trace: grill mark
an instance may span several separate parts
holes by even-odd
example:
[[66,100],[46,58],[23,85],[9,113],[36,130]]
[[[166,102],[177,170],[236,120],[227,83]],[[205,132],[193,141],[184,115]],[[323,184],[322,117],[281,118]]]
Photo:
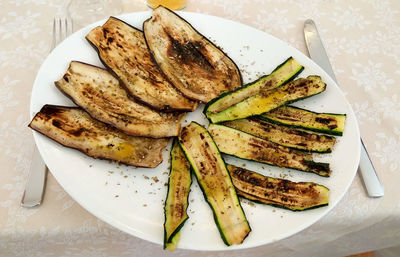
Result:
[[305,166],[309,168],[312,171],[318,172],[319,174],[323,174],[325,173],[329,175],[331,172],[330,168],[328,163],[318,163],[311,161],[307,160],[303,160],[301,163]]
[[66,73],[63,77],[64,80],[68,83],[69,83],[69,79]]
[[335,120],[330,118],[327,118],[317,117],[316,116],[315,121],[322,124],[327,125],[333,122],[335,122]]
[[260,120],[256,120],[253,118],[255,122],[260,123],[262,127],[262,129],[268,132],[272,130],[276,130],[276,131],[289,134],[289,136],[293,136],[293,135],[301,137],[299,140],[302,142],[298,142],[297,145],[302,146],[308,146],[307,141],[320,142],[332,141],[332,137],[323,136],[323,135],[314,134],[300,130],[289,128],[284,127],[269,123],[265,121]]
[[104,39],[107,39],[108,36],[106,35],[110,32],[105,28],[102,28],[103,34]]
[[[91,43],[98,48],[99,54],[110,69],[117,73],[116,69],[121,69],[123,74],[116,74],[120,77],[124,77],[124,72],[130,75],[134,72],[131,71],[137,69],[144,71],[150,71],[154,74],[149,74],[149,78],[144,75],[141,78],[153,86],[154,95],[155,93],[158,98],[152,98],[147,94],[138,95],[138,92],[134,88],[130,87],[130,82],[126,83],[127,89],[140,100],[159,110],[166,111],[170,111],[171,105],[173,109],[191,110],[195,103],[184,97],[176,90],[164,79],[150,59],[150,53],[149,53],[143,36],[141,31],[135,31],[128,35],[123,33],[127,30],[132,29],[123,24],[119,26],[120,21],[113,19],[109,19],[106,24],[99,28],[99,32]],[[127,70],[124,68],[118,67],[113,63],[115,56],[110,58],[110,53],[116,51],[120,57],[125,55],[133,59],[138,54],[139,63],[144,65],[136,65]],[[163,95],[166,95],[161,97],[159,92],[167,89],[171,89]],[[169,97],[174,97],[177,101],[168,102]],[[135,42],[131,42],[133,37],[134,37]],[[169,104],[163,105],[164,102]]]
[[168,38],[170,43],[167,52],[168,56],[179,59],[179,61],[183,64],[191,66],[196,66],[200,67],[205,70],[209,73],[213,73],[214,69],[213,65],[209,62],[205,55],[199,50],[204,48],[202,43],[197,41],[191,42],[193,41],[188,41],[183,44],[173,38],[169,32],[164,27],[164,32]]
[[58,128],[61,128],[61,123],[57,120],[53,119],[55,120],[52,120],[52,125]]
[[[77,137],[81,136],[84,132],[88,132],[90,133],[91,131],[85,128],[81,127],[80,127],[76,129],[68,129],[68,127],[69,125],[59,120],[53,118],[52,123],[53,126],[60,129],[64,131],[70,135]],[[96,136],[95,132],[94,135],[91,136],[94,137]]]
[[259,149],[266,148],[271,149],[269,150],[274,150],[278,151],[283,149],[284,148],[280,148],[279,145],[276,144],[268,141],[262,140],[252,137],[248,142],[249,145],[255,147]]
[[208,151],[207,152],[208,148],[206,148],[202,147],[202,150],[203,154],[208,161],[208,162],[211,167],[210,168],[210,172],[211,170],[214,174],[217,167],[216,163],[216,159],[214,155]]
[[184,215],[184,205],[181,203],[177,203],[179,204],[171,204],[170,207],[171,208],[172,216],[175,218],[173,219],[180,220]]
[[87,131],[87,130],[83,128],[80,128],[76,130],[72,130],[68,131],[69,133],[77,137],[78,137],[83,133]]
[[296,122],[301,120],[294,118],[296,117],[281,116],[277,115],[276,117],[279,119],[289,121],[291,121]]
[[[300,205],[301,206],[306,206],[306,202],[318,198],[319,192],[313,186],[313,185],[306,182],[294,182],[283,179],[278,179],[278,182],[274,181],[272,182],[270,178],[259,175],[251,171],[237,167],[233,167],[230,171],[234,180],[235,185],[239,194],[242,193],[247,194],[260,200],[266,200],[272,203],[277,203],[275,204],[284,203],[290,206]],[[253,185],[249,185],[243,184],[243,182],[248,182]],[[259,186],[256,188],[251,186]],[[297,196],[301,193],[301,197]],[[278,198],[281,201],[277,201]]]
[[45,115],[48,116],[52,116],[52,115],[56,116],[60,114],[62,114],[63,110],[62,109],[55,106],[47,105],[45,105],[40,111],[40,113]]
[[330,129],[334,129],[338,127],[336,124],[331,124],[333,125],[328,125],[329,130]]

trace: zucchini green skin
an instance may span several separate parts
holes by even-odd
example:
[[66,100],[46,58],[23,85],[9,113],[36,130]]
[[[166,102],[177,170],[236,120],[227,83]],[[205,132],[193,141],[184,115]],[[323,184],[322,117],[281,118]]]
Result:
[[226,92],[222,94],[218,97],[208,102],[203,111],[206,116],[208,117],[213,114],[217,113],[226,109],[231,106],[236,104],[252,96],[257,94],[261,91],[268,90],[285,84],[293,79],[300,73],[303,71],[304,67],[299,63],[292,57],[290,57],[273,70],[271,74],[265,75],[254,81],[232,91]]
[[213,216],[223,241],[228,246],[242,243],[251,230],[243,210],[241,206],[228,171],[218,149],[207,130],[199,124],[193,122],[183,128],[179,138],[179,142],[189,162],[206,199],[213,212]]
[[230,127],[250,134],[270,141],[286,147],[308,152],[329,153],[331,152],[336,140],[334,137],[312,133],[297,129],[276,124],[260,119],[253,117],[249,118],[231,121],[223,122],[222,125]]
[[331,135],[342,136],[346,119],[346,114],[322,113],[315,112],[300,108],[292,106],[283,106],[263,114],[259,116],[259,118],[265,120],[278,124],[280,124],[292,127],[304,129],[317,132]]
[[255,161],[281,167],[291,168],[302,171],[311,172],[324,177],[330,177],[331,171],[328,163],[322,163],[314,162],[311,154],[306,152],[299,151],[281,146],[277,144],[238,130],[218,124],[211,124],[208,130],[219,149],[223,153],[244,159]]
[[165,221],[164,224],[164,248],[172,251],[176,249],[180,235],[180,231],[187,219],[189,218],[187,214],[188,200],[190,190],[190,186],[192,182],[191,176],[190,165],[185,156],[176,138],[174,140],[173,145],[170,156],[171,156],[171,164],[168,185],[167,195],[164,208]]
[[247,199],[266,204],[295,211],[301,211],[320,207],[328,205],[329,201],[329,189],[324,186],[310,182],[293,182],[288,180],[264,176],[256,172],[227,164],[227,167],[231,175],[237,194]]
[[319,76],[312,75],[305,78],[300,78],[279,87],[264,91],[256,95],[250,97],[218,113],[214,113],[207,116],[213,123],[217,123],[225,121],[234,120],[262,114],[284,105],[307,98],[325,91],[326,85]]
[[164,250],[168,250],[172,252],[176,250],[178,243],[180,239],[181,233],[180,228],[179,231],[178,230],[171,239],[171,242],[165,244],[164,242]]

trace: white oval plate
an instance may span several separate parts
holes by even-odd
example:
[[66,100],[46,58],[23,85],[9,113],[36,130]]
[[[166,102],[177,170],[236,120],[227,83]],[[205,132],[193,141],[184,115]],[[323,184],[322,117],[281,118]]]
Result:
[[[327,84],[327,90],[321,94],[297,103],[297,106],[323,112],[347,113],[347,119],[344,135],[340,137],[331,154],[316,156],[317,160],[329,162],[333,171],[331,178],[323,178],[316,175],[274,167],[227,157],[227,162],[238,165],[246,164],[247,168],[269,176],[284,177],[294,181],[311,181],[325,185],[330,189],[330,203],[327,207],[301,212],[295,212],[264,205],[250,203],[246,200],[242,200],[242,205],[251,226],[252,231],[242,244],[229,247],[225,246],[214,222],[211,210],[205,201],[196,181],[192,183],[188,213],[190,217],[181,231],[181,238],[178,248],[202,250],[222,250],[247,248],[269,243],[293,235],[316,222],[333,208],[342,197],[352,182],[359,162],[360,146],[358,126],[351,107],[333,80],[317,65],[299,51],[278,39],[255,29],[229,20],[201,14],[183,12],[179,13],[199,31],[218,45],[236,62],[243,72],[244,82],[249,82],[262,74],[267,74],[291,55],[306,68],[299,77],[315,74],[320,75]],[[78,151],[64,147],[37,133],[33,133],[41,155],[54,176],[64,189],[83,207],[102,220],[123,231],[140,238],[160,244],[163,242],[163,204],[166,194],[169,166],[169,158],[170,144],[163,154],[164,161],[156,168],[150,169],[130,167],[88,157]],[[79,30],[64,41],[51,53],[41,66],[34,84],[31,101],[31,117],[45,104],[74,105],[71,101],[56,89],[53,82],[62,77],[72,59],[103,67],[95,51],[85,39],[85,35],[94,27],[105,22],[101,21]],[[151,11],[121,15],[119,18],[138,28],[142,28],[142,22],[151,15]],[[187,115],[184,124],[194,120],[204,125],[208,125],[200,106],[198,110]]]

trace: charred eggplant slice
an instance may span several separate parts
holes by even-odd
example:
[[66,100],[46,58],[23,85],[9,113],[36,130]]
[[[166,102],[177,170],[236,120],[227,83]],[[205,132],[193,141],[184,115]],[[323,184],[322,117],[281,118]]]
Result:
[[238,67],[228,56],[192,27],[189,23],[179,16],[165,7],[160,6],[153,10],[153,16],[144,22],[143,27],[146,40],[151,53],[160,68],[169,80],[186,96],[192,99],[206,103],[218,96],[223,92],[234,90],[242,85],[242,79]]
[[344,129],[345,122],[346,118],[346,114],[320,113],[314,112],[296,107],[292,106],[283,106],[273,110],[258,117],[262,119],[267,120],[274,123],[281,124],[292,127],[304,129],[332,135],[342,136]]
[[190,165],[186,158],[186,157],[179,144],[176,138],[173,143],[173,147],[171,151],[171,165],[168,184],[168,189],[167,196],[164,208],[165,217],[164,228],[164,249],[172,251],[176,249],[179,239],[181,229],[188,218],[187,212],[189,192],[190,192],[191,178],[191,174]]
[[114,17],[110,17],[104,25],[95,28],[86,35],[86,38],[96,49],[102,62],[115,74],[126,88],[130,94],[140,101],[156,109],[164,111],[194,111],[197,107],[198,103],[183,96],[162,74],[152,59],[143,36],[143,32]]
[[207,130],[199,124],[193,122],[183,128],[179,138],[179,142],[190,164],[208,203],[213,211],[215,221],[222,238],[226,245],[241,244],[251,230],[237,196],[228,171],[218,149]]
[[158,112],[144,105],[137,102],[128,96],[127,92],[121,87],[117,79],[112,76],[108,71],[91,65],[73,61],[70,65],[64,76],[59,80],[54,83],[62,92],[73,100],[78,105],[84,109],[94,118],[111,125],[128,134],[136,136],[142,136],[158,138],[177,136],[180,131],[180,121],[184,114],[182,113],[168,113]]
[[331,173],[328,163],[324,163],[314,162],[311,154],[306,152],[299,151],[281,146],[277,144],[249,134],[226,126],[215,124],[211,124],[208,129],[219,150],[223,153],[244,159],[251,160],[276,166],[290,168],[302,171],[311,172],[325,177],[329,177]]
[[208,115],[208,118],[214,123],[225,121],[234,120],[262,114],[284,105],[321,93],[326,90],[326,85],[319,76],[309,76],[306,78],[300,78],[284,85],[270,90],[263,91],[258,94],[248,98],[218,113]]
[[79,150],[89,156],[96,158],[112,160],[134,166],[154,168],[162,161],[162,151],[168,144],[169,139],[155,139],[151,138],[130,136],[106,124],[93,119],[90,115],[80,108],[76,107],[67,107],[51,105],[45,105],[35,116],[29,125],[29,127],[52,139],[65,146]]
[[335,137],[316,134],[297,129],[276,124],[256,118],[246,118],[222,123],[222,125],[230,127],[253,135],[273,142],[286,147],[294,148],[294,149],[312,152],[327,153],[331,152],[336,140]]
[[241,196],[250,200],[296,211],[300,211],[325,206],[329,204],[329,189],[324,186],[310,182],[293,182],[288,180],[264,176],[258,173],[231,165],[226,164],[237,192]]

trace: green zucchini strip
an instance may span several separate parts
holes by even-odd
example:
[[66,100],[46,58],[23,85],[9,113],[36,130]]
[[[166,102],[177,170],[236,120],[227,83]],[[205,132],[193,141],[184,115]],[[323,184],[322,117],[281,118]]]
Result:
[[326,85],[319,76],[309,76],[306,78],[301,78],[276,88],[264,91],[232,106],[218,113],[209,115],[208,118],[214,123],[238,119],[261,114],[267,112],[284,105],[321,93],[326,89]]
[[332,136],[328,136],[311,133],[298,129],[272,123],[256,118],[246,118],[222,123],[222,125],[230,127],[250,134],[276,143],[280,145],[304,151],[327,153],[331,152],[336,139]]
[[290,106],[283,106],[263,114],[260,117],[260,118],[274,123],[281,124],[293,127],[300,128],[317,132],[333,135],[342,136],[346,119],[346,114],[318,113],[296,107]]
[[308,209],[316,208],[328,205],[329,201],[329,189],[324,186],[310,182],[293,182],[288,180],[264,176],[256,172],[248,170],[227,164],[227,167],[230,174],[238,195],[257,202],[271,205],[296,211],[300,211]]
[[293,79],[295,77],[305,68],[291,57],[277,67],[275,69],[271,74],[262,76],[262,77],[237,89],[223,94],[209,102],[205,107],[204,112],[208,118],[211,115],[222,111],[233,105],[234,105],[252,96],[257,94],[261,91],[268,90],[282,85]]
[[276,166],[290,168],[302,171],[312,172],[325,177],[329,177],[331,172],[328,163],[322,163],[314,162],[311,154],[306,152],[299,151],[281,146],[277,144],[249,134],[226,126],[215,124],[211,124],[208,129],[220,152],[244,159],[251,160]]
[[192,168],[206,199],[212,210],[214,215],[214,219],[224,242],[226,245],[241,244],[251,230],[233,185],[228,171],[216,145],[205,128],[194,122],[193,122],[183,128],[179,138],[179,142]]
[[165,217],[164,228],[164,248],[173,251],[176,249],[180,235],[180,230],[188,218],[187,212],[189,191],[190,193],[191,178],[190,165],[186,158],[184,153],[180,147],[176,138],[173,143],[173,147],[171,151],[171,165],[168,184],[167,196],[164,208]]

